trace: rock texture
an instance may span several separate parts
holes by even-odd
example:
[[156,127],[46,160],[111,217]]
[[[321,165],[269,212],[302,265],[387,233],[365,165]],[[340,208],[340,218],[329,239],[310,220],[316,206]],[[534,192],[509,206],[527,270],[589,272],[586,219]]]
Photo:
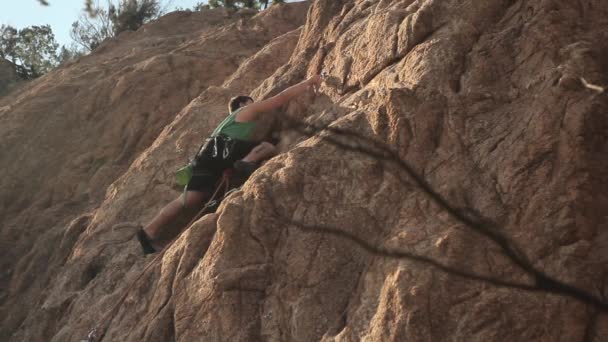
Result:
[[[293,4],[258,14],[250,11],[228,12],[220,9],[201,13],[177,12],[104,44],[92,54],[50,73],[0,100],[1,173],[0,188],[0,210],[2,250],[2,310],[2,337],[10,336],[21,326],[17,340],[46,340],[57,334],[56,340],[63,340],[63,325],[75,336],[82,332],[72,328],[71,317],[64,316],[78,295],[105,265],[95,248],[86,251],[89,260],[84,262],[77,254],[84,248],[86,236],[100,232],[91,223],[99,212],[98,208],[113,191],[107,188],[131,167],[140,168],[146,152],[168,125],[182,122],[180,133],[187,137],[187,151],[166,146],[162,160],[154,162],[156,170],[167,165],[166,170],[149,177],[140,174],[132,185],[143,184],[149,190],[161,185],[159,203],[175,194],[170,187],[174,167],[185,162],[212,128],[225,113],[226,104],[232,90],[220,86],[236,72],[242,69],[246,75],[234,90],[247,93],[255,87],[255,77],[260,82],[288,60],[297,41],[299,29],[305,21],[307,4]],[[199,93],[209,88],[217,90],[206,93],[222,107],[195,106]],[[257,57],[265,66],[254,71],[245,65]],[[146,213],[125,213],[130,221],[143,220]],[[119,258],[133,261],[138,254],[135,248]],[[113,235],[101,237],[95,244],[97,248],[112,239]],[[198,108],[185,117],[179,112],[184,108]],[[57,297],[46,293],[50,286],[57,286]],[[61,269],[68,270],[69,275],[56,276]],[[92,302],[99,302],[100,298],[86,294]],[[72,259],[77,264],[64,268]],[[67,288],[59,289],[57,282],[64,284]],[[160,206],[149,207],[150,214]],[[151,204],[135,200],[146,207]]]
[[[573,298],[540,291],[524,291],[457,276],[425,263],[376,255],[344,237],[309,229],[313,226],[354,236],[376,247],[426,256],[450,268],[506,281],[534,285],[534,279],[518,267],[495,243],[454,218],[418,186],[397,163],[357,152],[368,144],[326,131],[309,137],[283,129],[281,146],[284,152],[264,165],[241,189],[226,199],[217,212],[198,220],[149,268],[126,223],[147,220],[180,191],[172,186],[172,171],[187,159],[222,116],[229,96],[249,92],[261,99],[323,69],[331,76],[319,96],[304,96],[280,113],[312,124],[356,132],[359,136],[386,144],[452,206],[474,220],[492,223],[536,269],[601,299],[608,291],[607,183],[603,176],[608,166],[608,95],[583,86],[582,78],[593,84],[608,85],[608,4],[601,0],[562,1],[452,0],[313,0],[304,23],[306,4],[279,5],[258,14],[215,11],[198,14],[176,13],[102,46],[96,54],[44,77],[0,102],[2,153],[2,217],[3,266],[2,337],[16,341],[69,341],[84,337],[93,326],[103,327],[104,341],[600,341],[608,335],[608,315]],[[356,148],[347,149],[331,143],[331,137]],[[112,310],[126,292],[124,303]]]

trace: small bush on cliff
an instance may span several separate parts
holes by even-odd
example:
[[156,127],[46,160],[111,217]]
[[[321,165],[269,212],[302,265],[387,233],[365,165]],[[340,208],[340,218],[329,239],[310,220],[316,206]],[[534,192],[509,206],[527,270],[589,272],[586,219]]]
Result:
[[115,36],[124,31],[130,30],[135,31],[145,23],[153,19],[157,18],[160,13],[160,6],[158,0],[122,0],[118,6],[110,5],[109,11],[113,26],[114,34]]
[[78,20],[72,23],[72,27],[70,33],[72,40],[83,49],[90,52],[96,48],[101,42],[107,38],[114,36],[113,26],[109,13],[107,9],[102,8],[95,9],[95,16],[92,17],[85,13],[81,14]]
[[[236,9],[239,8],[246,8],[263,9],[267,8],[270,1],[268,0],[209,0],[207,6],[211,8],[223,7]],[[280,3],[284,3],[284,0],[273,0],[272,4]],[[196,11],[197,7],[206,6],[200,3],[195,7]]]

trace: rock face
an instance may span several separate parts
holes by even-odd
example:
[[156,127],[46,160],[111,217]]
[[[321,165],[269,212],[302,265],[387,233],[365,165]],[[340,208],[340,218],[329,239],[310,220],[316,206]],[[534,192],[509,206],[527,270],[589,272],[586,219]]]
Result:
[[[93,326],[106,341],[571,341],[604,339],[608,334],[608,315],[595,306],[566,295],[533,287],[549,284],[530,272],[530,267],[598,299],[608,293],[607,208],[608,94],[584,87],[584,83],[608,85],[608,3],[601,0],[564,1],[318,0],[307,4],[281,4],[259,14],[212,11],[199,14],[175,13],[102,46],[95,54],[54,72],[0,101],[1,177],[2,261],[2,338],[17,341],[72,341],[84,337]],[[171,171],[183,164],[222,117],[229,97],[248,92],[261,99],[323,69],[331,76],[319,95],[304,96],[280,113],[313,125],[330,125],[330,130],[308,136],[292,132],[283,120],[281,153],[258,170],[242,189],[226,199],[215,214],[206,215],[185,231],[159,259],[142,257],[127,222],[146,222],[168,201],[178,195]],[[490,227],[514,247],[521,268],[501,246],[453,215]],[[450,212],[419,186],[399,161],[404,161],[454,210]],[[378,145],[390,148],[391,159],[373,154]],[[388,257],[371,251],[392,251]],[[428,259],[404,258],[403,253]],[[529,290],[513,289],[513,282]],[[491,279],[475,280],[465,274]]]
[[[2,251],[1,268],[2,307],[0,316],[2,320],[1,340],[17,331],[16,340],[64,340],[80,334],[67,313],[75,308],[78,294],[106,266],[95,249],[86,250],[87,261],[76,255],[91,240],[86,237],[99,231],[90,224],[99,214],[98,208],[112,192],[108,187],[131,167],[139,168],[148,163],[145,156],[166,127],[182,123],[179,134],[186,136],[185,150],[167,146],[162,160],[155,161],[155,169],[168,168],[151,177],[140,175],[132,186],[145,183],[148,190],[158,187],[159,205],[175,193],[172,189],[172,168],[185,162],[199,145],[201,139],[225,113],[227,98],[234,91],[220,86],[240,69],[247,75],[242,82],[232,82],[236,91],[248,93],[262,80],[288,61],[297,42],[299,31],[306,17],[307,4],[299,3],[258,13],[247,11],[232,13],[220,9],[201,13],[177,12],[104,44],[92,54],[46,75],[0,100],[0,164],[0,210]],[[222,107],[195,106],[202,90]],[[265,67],[250,73],[244,66],[257,58]],[[122,212],[132,221],[143,220],[146,213]],[[119,258],[136,260],[137,250],[133,249]],[[57,296],[48,294],[49,286],[56,287]],[[96,248],[104,244],[107,236],[95,242]],[[92,302],[99,302],[100,298],[86,294]],[[118,244],[111,247],[123,249],[126,244]],[[136,199],[143,207],[150,205]],[[113,275],[119,277],[126,269]],[[159,207],[149,208],[150,214]],[[91,322],[82,322],[82,328]]]

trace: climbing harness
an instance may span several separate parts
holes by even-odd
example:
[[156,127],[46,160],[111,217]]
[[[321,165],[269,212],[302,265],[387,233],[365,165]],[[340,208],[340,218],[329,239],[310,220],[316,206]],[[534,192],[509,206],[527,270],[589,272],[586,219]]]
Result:
[[[231,159],[237,158],[240,149],[242,152],[243,143],[250,144],[250,142],[246,142],[238,139],[233,138],[224,134],[219,134],[205,140],[192,160],[186,165],[177,170],[175,174],[177,184],[183,188],[182,206],[186,208],[186,195],[189,188],[190,181],[196,176],[208,178],[214,178],[214,174],[218,171],[218,165],[222,170],[218,172],[225,172],[227,161],[231,166],[234,162]],[[198,165],[208,165],[210,165],[202,168]]]

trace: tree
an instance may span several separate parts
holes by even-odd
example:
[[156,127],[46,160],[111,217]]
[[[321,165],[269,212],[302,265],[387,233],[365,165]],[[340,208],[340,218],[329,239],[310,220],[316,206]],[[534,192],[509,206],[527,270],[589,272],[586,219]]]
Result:
[[0,28],[0,56],[4,59],[11,60],[12,64],[16,62],[16,58],[15,51],[17,45],[18,39],[18,30],[13,27],[6,25],[2,25]]
[[55,41],[54,35],[49,24],[48,25],[36,26],[27,27],[19,31],[19,41],[16,47],[17,55],[21,61],[21,65],[27,69],[29,78],[34,78],[40,76],[53,68],[57,65],[57,59],[56,52],[58,45]]
[[237,8],[235,0],[209,0],[208,3],[211,9],[212,8],[224,7],[229,8]]
[[198,2],[193,8],[192,10],[195,11],[201,11],[210,9],[210,5],[206,3],[200,2]]
[[108,0],[105,6],[93,5],[92,2],[87,2],[84,12],[77,21],[72,24],[72,29],[70,33],[72,40],[87,51],[91,51],[101,44],[105,39],[114,37],[124,31],[131,30],[136,30],[144,24],[157,17],[162,14],[158,0],[122,0],[116,5]]
[[160,13],[160,6],[158,0],[122,0],[118,7],[111,5],[109,7],[109,14],[113,25],[114,35],[117,35],[122,32],[129,30],[134,31],[150,20],[157,18]]
[[107,38],[114,36],[113,24],[110,12],[113,8],[112,2],[107,1],[107,9],[99,6],[89,7],[92,6],[89,2],[84,11],[76,21],[72,23],[72,28],[70,32],[70,35],[73,41],[79,46],[89,52],[93,50],[98,46]]
[[[209,0],[207,5],[211,8],[223,7],[235,9],[240,8],[245,8],[264,9],[268,8],[269,0]],[[284,3],[284,0],[274,0],[271,4]]]
[[2,25],[0,28],[0,56],[5,59],[11,61],[19,75],[26,79],[36,78],[47,72],[56,66],[58,62],[56,52],[58,45],[55,40],[51,27],[48,25],[37,26],[35,25],[18,30],[10,26]]

